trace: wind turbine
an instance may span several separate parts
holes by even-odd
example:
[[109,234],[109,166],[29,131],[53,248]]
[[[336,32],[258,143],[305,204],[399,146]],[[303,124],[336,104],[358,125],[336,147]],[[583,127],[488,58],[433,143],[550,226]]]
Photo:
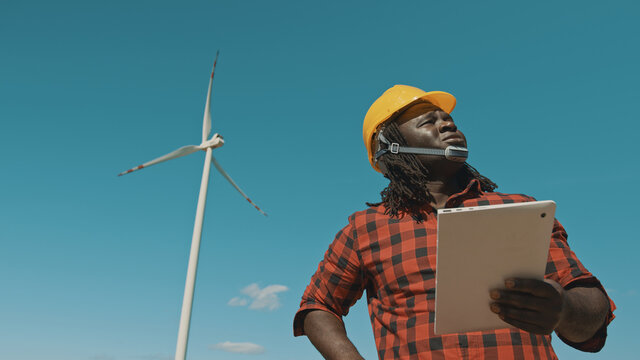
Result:
[[118,174],[120,176],[166,161],[181,157],[202,150],[206,151],[204,166],[198,200],[190,253],[183,301],[176,349],[175,360],[185,360],[189,331],[193,298],[203,223],[210,170],[210,166],[212,162],[218,170],[232,185],[236,190],[260,212],[266,216],[267,214],[260,209],[237,185],[223,169],[212,155],[212,150],[222,146],[224,142],[223,137],[216,133],[210,138],[211,126],[211,116],[210,111],[212,84],[219,53],[217,51],[210,79],[204,113],[202,137],[201,145],[189,145],[181,147],[170,153]]

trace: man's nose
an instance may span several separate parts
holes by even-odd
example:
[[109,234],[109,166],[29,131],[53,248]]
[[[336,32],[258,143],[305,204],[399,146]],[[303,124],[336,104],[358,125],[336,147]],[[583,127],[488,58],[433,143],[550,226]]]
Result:
[[453,132],[457,131],[457,128],[455,124],[452,119],[448,119],[446,120],[442,120],[440,123],[440,127],[439,129],[441,133],[443,133],[449,131],[453,131]]

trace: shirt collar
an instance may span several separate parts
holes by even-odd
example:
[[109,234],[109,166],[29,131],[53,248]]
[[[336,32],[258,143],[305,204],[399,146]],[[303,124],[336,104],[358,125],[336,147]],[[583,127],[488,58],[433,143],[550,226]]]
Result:
[[483,192],[482,191],[481,185],[478,179],[472,179],[467,185],[464,190],[449,197],[445,205],[445,208],[457,207],[465,200],[477,197],[482,196]]
[[479,179],[472,179],[467,185],[465,189],[461,192],[453,195],[449,198],[448,202],[455,198],[460,197],[470,198],[475,197],[482,196],[483,194],[482,188]]
[[[479,179],[472,179],[467,185],[464,190],[458,193],[451,195],[448,199],[445,205],[445,208],[451,208],[458,207],[465,200],[474,198],[482,196],[483,194],[482,188]],[[424,210],[425,215],[432,213],[437,214],[436,210],[429,205],[425,205]]]

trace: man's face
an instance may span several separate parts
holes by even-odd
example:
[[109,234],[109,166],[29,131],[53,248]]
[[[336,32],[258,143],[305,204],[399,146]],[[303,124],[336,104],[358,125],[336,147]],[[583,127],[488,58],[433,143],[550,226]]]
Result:
[[458,146],[467,147],[466,139],[462,132],[458,130],[450,115],[431,104],[427,103],[419,103],[409,108],[399,117],[395,120],[401,133],[404,137],[410,147],[416,147],[444,149],[448,146]]

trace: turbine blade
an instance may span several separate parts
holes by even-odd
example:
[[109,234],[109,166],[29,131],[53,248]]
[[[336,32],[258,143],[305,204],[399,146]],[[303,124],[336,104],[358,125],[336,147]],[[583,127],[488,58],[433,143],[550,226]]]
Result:
[[231,184],[243,197],[261,213],[265,216],[267,216],[267,214],[256,205],[238,186],[224,170],[213,156],[212,157],[212,162],[216,168]]
[[201,149],[201,147],[196,145],[188,145],[180,148],[172,152],[165,155],[152,160],[148,162],[118,174],[120,176],[127,174],[140,169],[148,167],[152,165],[166,161],[180,157],[193,153]]
[[210,109],[211,100],[212,84],[214,76],[215,69],[218,59],[219,51],[217,51],[212,70],[210,79],[205,107],[203,122],[203,127],[202,142],[205,142],[208,138],[210,134],[211,130],[211,125],[212,125]]

